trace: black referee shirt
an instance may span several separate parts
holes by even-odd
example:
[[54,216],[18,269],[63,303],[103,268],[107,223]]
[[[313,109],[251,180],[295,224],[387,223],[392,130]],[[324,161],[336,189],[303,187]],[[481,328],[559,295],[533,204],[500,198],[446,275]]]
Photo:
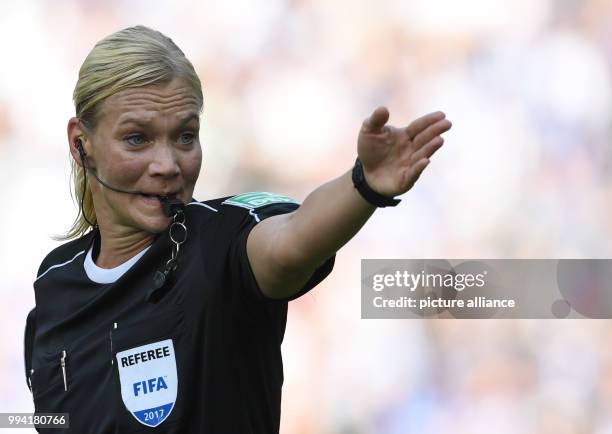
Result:
[[[291,212],[300,206],[286,197],[267,193],[247,193],[241,195],[187,204],[185,211],[187,239],[180,249],[177,272],[157,303],[144,299],[152,287],[154,274],[170,258],[171,244],[167,231],[158,235],[148,250],[116,282],[105,284],[93,282],[85,271],[84,260],[91,247],[95,258],[99,249],[99,232],[95,230],[52,251],[42,262],[34,285],[36,306],[29,317],[26,329],[26,373],[31,385],[36,412],[67,412],[70,416],[70,433],[146,433],[270,434],[279,432],[281,393],[283,378],[281,348],[287,317],[287,302],[302,295],[315,286],[332,271],[335,256],[329,257],[300,292],[285,300],[271,300],[262,294],[253,276],[246,253],[247,234],[258,222],[273,215]],[[41,432],[66,432],[62,430],[46,429]]]

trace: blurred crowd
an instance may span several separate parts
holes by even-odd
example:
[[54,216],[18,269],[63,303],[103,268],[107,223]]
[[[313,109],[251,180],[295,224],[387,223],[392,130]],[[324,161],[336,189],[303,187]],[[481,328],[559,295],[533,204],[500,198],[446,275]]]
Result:
[[607,320],[366,320],[360,318],[360,259],[370,258],[608,258],[612,235],[611,133],[612,109],[612,3],[608,0],[382,0],[268,0],[161,1],[31,0],[0,3],[0,38],[3,57],[0,80],[0,247],[3,279],[0,283],[0,352],[0,411],[34,411],[23,373],[22,339],[26,313],[34,304],[32,284],[42,257],[57,244],[49,236],[66,231],[77,212],[69,193],[67,123],[74,112],[71,97],[81,63],[96,42],[116,30],[140,23],[155,28],[173,39],[193,63],[202,81],[205,103],[201,134],[205,161],[194,197],[201,200],[254,190],[281,192],[302,201],[314,188],[350,170],[356,155],[356,139],[362,120],[381,104],[390,108],[392,125],[402,126],[428,111],[443,110],[454,124],[443,147],[399,207],[378,210],[359,234],[337,254],[335,270],[320,286],[291,304],[283,349],[285,368],[281,433],[288,434],[523,433],[546,434],[612,434],[612,349],[612,326]]

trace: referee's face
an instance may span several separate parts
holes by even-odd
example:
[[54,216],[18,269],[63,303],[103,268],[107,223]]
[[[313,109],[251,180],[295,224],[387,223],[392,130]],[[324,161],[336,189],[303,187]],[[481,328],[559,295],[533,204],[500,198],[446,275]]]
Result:
[[155,195],[167,195],[187,202],[191,199],[201,166],[202,154],[199,138],[199,125],[198,104],[188,84],[180,79],[175,79],[168,84],[127,89],[111,96],[103,102],[98,124],[87,149],[88,163],[95,166],[98,176],[107,183],[118,188],[146,193],[152,197],[118,193],[104,187],[94,180],[90,181],[98,223],[102,230],[106,225],[109,230],[138,230],[153,233],[162,232],[171,220],[163,214],[161,204]]

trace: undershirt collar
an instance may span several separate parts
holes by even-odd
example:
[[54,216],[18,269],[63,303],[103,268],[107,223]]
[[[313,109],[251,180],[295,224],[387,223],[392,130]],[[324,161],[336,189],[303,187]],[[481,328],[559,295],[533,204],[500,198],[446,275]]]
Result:
[[134,265],[147,251],[151,246],[147,247],[131,258],[116,267],[109,269],[102,268],[96,265],[92,257],[93,243],[88,251],[84,261],[84,268],[88,278],[94,282],[102,284],[114,283]]

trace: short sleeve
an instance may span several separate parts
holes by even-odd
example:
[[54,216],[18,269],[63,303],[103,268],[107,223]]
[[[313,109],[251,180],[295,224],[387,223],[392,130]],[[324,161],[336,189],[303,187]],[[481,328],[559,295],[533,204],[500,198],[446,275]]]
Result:
[[255,299],[273,302],[285,302],[293,300],[305,294],[321,282],[333,269],[335,258],[335,254],[328,258],[313,274],[306,284],[296,293],[289,297],[283,298],[270,298],[263,294],[255,278],[248,259],[246,247],[246,242],[251,229],[258,223],[271,216],[289,213],[297,209],[299,205],[292,203],[281,203],[279,204],[272,204],[246,213],[235,238],[232,243],[229,253],[230,257],[229,260],[230,272],[232,275],[233,284],[239,285],[246,291],[247,295],[253,296]]

